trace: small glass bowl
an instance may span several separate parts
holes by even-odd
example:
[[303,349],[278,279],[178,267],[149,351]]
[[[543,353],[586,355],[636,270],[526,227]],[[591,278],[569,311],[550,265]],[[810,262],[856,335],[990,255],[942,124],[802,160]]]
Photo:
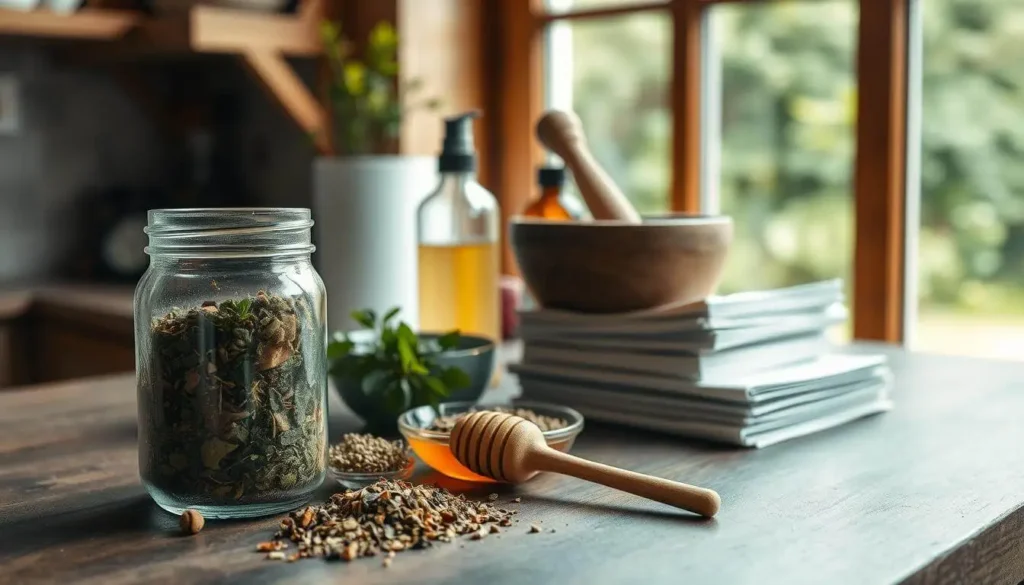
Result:
[[404,467],[398,470],[386,472],[363,473],[339,471],[328,465],[328,474],[342,486],[349,489],[357,490],[373,484],[380,479],[399,480],[406,480],[411,476],[415,466],[415,457],[409,456]]
[[[407,411],[398,418],[399,429],[411,448],[422,461],[435,470],[450,477],[466,481],[481,482],[494,482],[495,480],[475,474],[456,460],[449,448],[449,432],[427,430],[437,415],[431,406],[422,406]],[[552,404],[526,401],[516,401],[510,404],[480,404],[472,402],[452,402],[439,405],[440,415],[445,416],[455,415],[471,411],[485,410],[496,407],[529,409],[540,415],[562,418],[569,423],[566,427],[544,432],[543,436],[549,446],[562,452],[568,452],[584,425],[584,416],[571,408]]]

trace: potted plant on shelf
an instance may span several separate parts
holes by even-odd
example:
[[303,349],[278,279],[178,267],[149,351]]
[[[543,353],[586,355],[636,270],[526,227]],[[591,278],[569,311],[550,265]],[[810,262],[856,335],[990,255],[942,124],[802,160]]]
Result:
[[361,58],[356,56],[337,23],[324,22],[320,31],[331,73],[324,100],[330,111],[328,130],[336,155],[316,159],[314,166],[314,212],[318,270],[331,294],[327,318],[331,327],[339,328],[353,310],[370,308],[381,314],[391,306],[401,306],[412,323],[417,322],[415,233],[416,207],[439,180],[435,157],[398,155],[398,138],[404,116],[417,107],[434,111],[439,105],[438,99],[412,99],[423,89],[420,80],[400,80],[397,56],[398,38],[393,26],[383,21],[372,29]]
[[397,427],[397,418],[408,409],[426,405],[437,407],[440,402],[459,400],[475,402],[486,388],[492,375],[496,357],[493,343],[486,339],[461,335],[456,331],[440,334],[416,334],[408,324],[395,319],[401,309],[394,307],[379,319],[374,310],[355,311],[350,317],[365,329],[347,333],[334,332],[327,351],[330,376],[342,400],[373,430],[383,433],[394,433]]

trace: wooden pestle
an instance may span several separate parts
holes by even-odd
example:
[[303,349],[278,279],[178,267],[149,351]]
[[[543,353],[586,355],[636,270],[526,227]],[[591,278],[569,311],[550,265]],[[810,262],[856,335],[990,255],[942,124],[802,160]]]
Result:
[[720,496],[711,490],[650,476],[589,461],[557,451],[548,446],[539,427],[521,417],[490,411],[479,411],[460,418],[450,434],[449,447],[458,461],[475,473],[501,481],[516,483],[524,482],[542,471],[564,474],[600,484],[683,509],[710,518],[718,512],[720,505]]
[[536,134],[541,143],[553,152],[561,157],[572,174],[582,196],[595,220],[614,220],[635,224],[641,223],[640,216],[630,202],[606,172],[600,166],[589,150],[581,121],[575,113],[556,110],[550,110],[541,117],[536,126]]

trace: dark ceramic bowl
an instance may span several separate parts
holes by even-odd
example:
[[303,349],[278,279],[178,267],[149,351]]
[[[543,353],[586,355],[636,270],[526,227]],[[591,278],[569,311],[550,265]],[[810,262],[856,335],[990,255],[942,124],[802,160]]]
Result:
[[[440,367],[458,367],[467,373],[470,378],[470,385],[451,394],[442,402],[476,402],[487,388],[493,375],[496,362],[496,344],[488,338],[470,335],[461,335],[457,346],[452,349],[432,354],[433,361]],[[351,409],[373,429],[392,432],[397,430],[397,417],[407,410],[422,405],[408,400],[394,411],[388,409],[377,399],[369,400],[362,390],[361,380],[346,378],[332,374],[331,378],[338,393],[347,406]],[[349,332],[349,337],[357,344],[371,340],[374,333],[370,331]],[[420,333],[419,338],[426,341],[437,339],[440,334]]]

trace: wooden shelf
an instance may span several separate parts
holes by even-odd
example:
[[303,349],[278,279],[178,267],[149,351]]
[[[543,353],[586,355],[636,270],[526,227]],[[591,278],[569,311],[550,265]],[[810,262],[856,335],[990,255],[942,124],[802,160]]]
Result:
[[181,15],[143,19],[137,28],[111,47],[111,51],[119,51],[130,55],[134,53],[168,52],[242,54],[252,50],[266,50],[289,56],[315,56],[322,52],[315,20],[305,14],[293,15],[268,14],[208,6],[198,6]]
[[284,59],[289,56],[313,57],[323,54],[318,27],[325,13],[326,0],[304,0],[298,13],[292,15],[272,14],[202,5],[194,7],[184,12],[157,17],[148,17],[139,12],[109,8],[92,8],[65,15],[46,10],[24,11],[0,9],[0,36],[12,36],[74,40],[104,40],[108,42],[75,49],[73,58],[83,62],[105,63],[139,59],[154,55],[199,54],[225,54],[238,56],[274,98],[305,132],[315,135],[318,149],[325,153],[331,151],[323,132],[326,116],[323,108]]
[[120,10],[93,10],[87,9],[69,14],[56,13],[48,10],[20,11],[0,8],[0,35],[9,36],[90,40],[114,40],[122,38],[139,24],[143,17],[139,12]]
[[267,50],[289,56],[314,56],[322,53],[316,24],[319,19],[318,1],[304,3],[311,7],[295,15],[272,14],[209,6],[197,6],[184,13],[153,18],[135,11],[104,9],[87,9],[67,15],[45,10],[23,11],[0,8],[0,36],[10,36],[115,41],[103,48],[102,56],[116,57],[118,53],[130,58],[139,53],[181,52],[242,54],[252,50]]

